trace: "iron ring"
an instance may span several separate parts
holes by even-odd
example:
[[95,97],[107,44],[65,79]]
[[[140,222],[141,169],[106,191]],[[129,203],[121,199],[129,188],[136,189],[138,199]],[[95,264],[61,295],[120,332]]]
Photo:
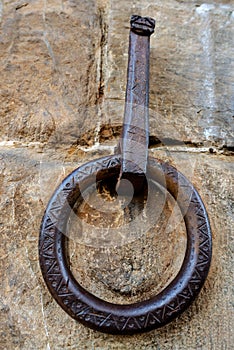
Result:
[[[162,292],[148,300],[124,305],[109,303],[93,295],[81,286],[75,279],[68,265],[65,252],[65,244],[66,238],[63,233],[70,213],[80,193],[79,188],[88,187],[92,178],[98,174],[102,179],[109,178],[120,171],[121,155],[112,155],[89,162],[76,169],[66,177],[54,193],[46,209],[41,226],[39,244],[39,259],[43,277],[50,292],[59,305],[74,319],[93,329],[112,334],[130,334],[148,331],[162,326],[168,323],[183,312],[188,307],[198,294],[207,276],[211,260],[211,232],[208,217],[203,203],[198,193],[191,183],[179,172],[172,166],[157,159],[149,158],[147,172],[147,177],[159,182],[164,177],[167,189],[176,200],[183,215],[187,233],[187,244],[185,257],[181,268],[177,276]],[[182,195],[177,196],[180,190]]]

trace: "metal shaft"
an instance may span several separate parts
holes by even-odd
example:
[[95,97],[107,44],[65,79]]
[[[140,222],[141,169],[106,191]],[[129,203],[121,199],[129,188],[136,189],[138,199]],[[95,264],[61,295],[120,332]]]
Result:
[[150,35],[154,32],[155,22],[152,18],[136,16],[132,16],[130,23],[131,24],[129,40],[129,53],[125,107],[123,129],[119,147],[122,155],[120,179],[125,178],[130,179],[135,189],[140,188],[146,172],[148,153],[148,142],[149,138],[148,125],[149,115],[148,117],[149,94],[149,64],[150,42]]

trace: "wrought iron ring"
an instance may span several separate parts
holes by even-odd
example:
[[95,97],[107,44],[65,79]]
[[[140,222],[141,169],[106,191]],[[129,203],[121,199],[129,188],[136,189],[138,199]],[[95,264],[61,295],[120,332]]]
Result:
[[[176,200],[184,217],[187,233],[187,245],[185,257],[181,268],[175,279],[160,293],[151,299],[133,304],[121,305],[109,303],[93,295],[86,290],[76,281],[69,268],[66,256],[65,245],[66,236],[61,232],[65,232],[68,218],[71,210],[80,194],[80,188],[84,189],[92,183],[94,176],[100,179],[105,179],[120,173],[121,155],[113,155],[89,162],[73,171],[61,184],[55,192],[49,203],[42,221],[39,246],[40,264],[44,279],[50,292],[61,307],[73,318],[91,328],[104,332],[114,334],[129,334],[146,331],[163,326],[182,313],[191,303],[198,294],[206,278],[209,268],[211,257],[211,235],[209,223],[205,208],[199,195],[193,186],[183,175],[170,165],[150,157],[146,176],[160,183],[160,179],[165,178],[167,189]],[[180,186],[183,186],[183,196],[177,197]],[[183,205],[189,201],[189,205]]]

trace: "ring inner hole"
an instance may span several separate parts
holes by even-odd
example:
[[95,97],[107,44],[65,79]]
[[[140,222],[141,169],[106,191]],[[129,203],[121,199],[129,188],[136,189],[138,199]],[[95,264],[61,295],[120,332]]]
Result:
[[186,228],[179,208],[175,200],[167,190],[152,180],[148,181],[148,187],[139,196],[118,196],[115,190],[116,178],[107,179],[94,183],[82,192],[82,196],[76,202],[67,224],[67,253],[70,269],[79,284],[96,296],[108,302],[123,304],[145,300],[157,294],[167,286],[177,275],[182,265],[186,249]]

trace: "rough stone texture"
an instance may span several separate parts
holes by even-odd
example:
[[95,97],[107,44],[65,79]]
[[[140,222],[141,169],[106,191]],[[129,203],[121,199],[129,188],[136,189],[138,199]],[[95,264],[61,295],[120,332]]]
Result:
[[[77,216],[72,215],[67,233],[70,238],[70,257],[71,268],[75,276],[83,286],[99,297],[105,295],[105,299],[111,302],[128,303],[147,299],[155,295],[167,286],[179,271],[185,254],[186,244],[186,231],[181,213],[173,198],[161,188],[149,182],[148,198],[143,201],[136,197],[133,202],[129,203],[129,197],[125,197],[125,209],[120,209],[123,205],[123,197],[119,196],[116,201],[108,190],[109,186],[105,186],[106,191],[102,191],[99,195],[93,190],[90,196],[85,196],[86,201],[77,208]],[[108,234],[104,236],[102,228],[109,227]],[[83,225],[81,229],[80,219]]]
[[[146,1],[79,1],[36,0],[27,2],[10,0],[0,3],[1,30],[0,35],[1,78],[0,107],[1,124],[0,133],[0,216],[1,308],[1,349],[136,349],[183,350],[187,349],[216,350],[230,350],[234,347],[232,310],[233,232],[233,149],[234,145],[233,130],[233,23],[234,19],[232,1],[176,1],[172,0]],[[44,209],[54,189],[71,170],[90,159],[112,153],[120,133],[123,113],[127,58],[129,18],[133,13],[153,16],[157,21],[155,34],[151,40],[151,68],[150,123],[152,155],[170,161],[194,183],[205,202],[213,231],[213,261],[207,281],[198,299],[179,319],[161,329],[137,336],[111,336],[92,331],[75,322],[53,300],[43,282],[38,263],[38,233]],[[183,227],[166,232],[162,224],[170,213],[170,204],[153,230],[144,237],[117,248],[92,247],[70,242],[70,257],[74,273],[88,289],[106,299],[118,302],[129,302],[142,299],[158,291],[176,274],[183,258],[185,240]],[[84,205],[82,215],[91,218],[96,213]],[[102,223],[100,216],[98,226]]]

